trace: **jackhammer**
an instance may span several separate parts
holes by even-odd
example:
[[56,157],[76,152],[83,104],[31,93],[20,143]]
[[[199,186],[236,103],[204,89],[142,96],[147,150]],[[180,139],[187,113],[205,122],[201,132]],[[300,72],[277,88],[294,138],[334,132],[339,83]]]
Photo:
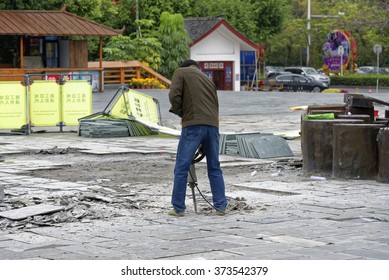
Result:
[[197,181],[197,177],[195,167],[195,163],[197,163],[201,161],[205,156],[205,153],[201,146],[201,144],[194,156],[194,157],[190,166],[188,177],[188,186],[191,188],[195,212],[197,213],[197,206],[195,192],[195,186],[197,189],[198,184]]

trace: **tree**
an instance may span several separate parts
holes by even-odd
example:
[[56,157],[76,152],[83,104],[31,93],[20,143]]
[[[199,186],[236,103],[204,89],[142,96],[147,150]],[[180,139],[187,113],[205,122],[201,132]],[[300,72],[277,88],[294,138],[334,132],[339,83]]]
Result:
[[[372,50],[375,43],[380,43],[383,47],[383,52],[381,55],[383,63],[389,63],[388,55],[385,55],[385,49],[389,50],[389,39],[388,41],[389,22],[386,15],[389,10],[389,6],[388,1],[374,0],[355,0],[351,1],[327,0],[311,0],[311,15],[315,15],[320,17],[312,17],[310,33],[311,39],[311,60],[310,65],[314,67],[321,67],[323,63],[322,54],[322,45],[326,38],[327,34],[335,30],[346,30],[350,32],[352,37],[357,42],[357,65],[370,65],[374,64],[375,56]],[[291,0],[291,9],[288,13],[281,32],[276,35],[269,36],[267,40],[266,56],[267,64],[280,65],[305,65],[306,50],[307,42],[307,0]]]
[[171,14],[181,14],[185,17],[190,11],[190,2],[193,0],[138,0],[140,8],[139,11],[139,15],[141,19],[146,19],[153,20],[156,25],[156,30],[160,24],[160,20],[162,12],[167,12]]
[[264,42],[268,40],[273,36],[281,32],[283,27],[283,25],[289,14],[291,9],[290,0],[250,0],[251,3],[254,9],[254,15],[253,20],[256,27],[255,31],[256,35],[255,39],[260,42]]
[[0,3],[0,9],[3,10],[46,10],[59,9],[63,6],[64,0],[49,0],[45,1],[37,0],[2,0]]
[[162,45],[154,35],[153,36],[154,32],[150,29],[153,25],[152,21],[146,20],[139,20],[139,22],[141,33],[140,31],[141,37],[135,37],[135,32],[129,36],[122,35],[115,37],[111,38],[107,46],[103,50],[105,54],[105,59],[114,61],[116,60],[120,61],[137,60],[142,62],[146,64],[155,70],[159,70],[161,63],[161,57]]
[[229,24],[246,37],[253,41],[257,41],[257,29],[254,20],[254,7],[249,1],[243,0],[237,0],[233,1],[227,0],[215,0],[211,1],[205,0],[190,0],[191,9],[188,14],[183,14],[184,17],[223,17]]
[[161,58],[163,63],[159,72],[166,77],[171,78],[175,69],[177,68],[182,61],[189,58],[189,46],[190,40],[189,36],[186,31],[184,26],[184,22],[183,18],[181,14],[171,14],[167,12],[163,12],[160,17],[159,36],[159,40],[162,45]]

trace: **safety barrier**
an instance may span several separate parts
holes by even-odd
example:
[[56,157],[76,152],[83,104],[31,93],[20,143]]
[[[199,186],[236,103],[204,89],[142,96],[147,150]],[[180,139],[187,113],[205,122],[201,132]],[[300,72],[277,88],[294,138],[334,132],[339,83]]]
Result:
[[28,74],[24,76],[24,82],[16,81],[0,82],[0,130],[10,129],[14,132],[30,134],[32,127],[48,127],[59,126],[62,133],[64,126],[78,126],[78,119],[79,119],[92,113],[92,78],[90,74],[85,74],[87,79],[83,80],[72,80],[72,75],[68,75],[56,74],[54,79],[47,79],[47,76],[42,74]]
[[104,110],[79,119],[79,136],[92,137],[119,137],[157,135],[171,136],[178,137],[181,133],[180,131],[170,128],[162,126],[162,119],[160,113],[160,109],[158,100],[143,93],[121,86],[117,91]]
[[27,110],[26,87],[19,82],[13,82],[0,82],[0,129],[4,129],[21,128],[22,126],[27,124]]
[[110,112],[113,117],[122,118],[134,118],[141,121],[145,121],[150,122],[155,124],[159,124],[160,120],[159,109],[157,101],[152,97],[147,95],[140,92],[129,89],[123,87],[123,91],[121,93],[122,98],[118,98],[114,104]]

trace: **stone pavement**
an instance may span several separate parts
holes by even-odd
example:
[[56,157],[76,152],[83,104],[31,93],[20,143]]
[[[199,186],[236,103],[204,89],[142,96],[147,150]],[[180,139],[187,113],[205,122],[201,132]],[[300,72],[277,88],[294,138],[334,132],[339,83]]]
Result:
[[[190,210],[184,217],[176,218],[167,216],[165,211],[155,211],[145,215],[140,211],[133,215],[104,219],[83,223],[79,222],[59,224],[51,226],[25,228],[21,230],[8,229],[0,231],[0,260],[33,259],[77,260],[151,260],[160,259],[265,260],[350,260],[389,259],[389,188],[387,184],[363,180],[334,180],[312,181],[307,178],[294,182],[276,178],[236,185],[243,191],[259,193],[256,198],[266,211],[252,212],[248,211],[236,212],[223,216],[197,214]],[[170,138],[138,137],[130,140],[121,138],[105,139],[82,138],[73,133],[35,133],[28,136],[0,136],[1,154],[5,155],[42,149],[75,147],[91,153],[139,152],[144,153],[159,151],[175,154],[177,139]],[[17,175],[21,171],[36,167],[43,168],[52,167],[50,162],[27,161],[8,165],[0,162],[0,185],[6,193],[15,188],[24,188],[26,192],[41,191],[46,186],[47,190],[71,192],[84,189],[85,185]],[[241,115],[232,113],[221,117],[222,121],[221,127],[235,131],[238,126],[244,124],[241,129],[254,130],[258,123],[256,114]],[[291,114],[287,108],[280,118],[284,118],[282,127],[275,127],[274,118],[265,121],[262,113],[261,117],[265,125],[264,130],[275,130],[298,129],[299,120],[298,113],[294,120],[285,120]],[[289,108],[292,100],[297,98],[309,100],[312,96],[283,96],[284,107]],[[260,103],[280,97],[273,93],[261,93],[256,102]],[[221,156],[222,164],[237,164],[247,159],[236,157],[235,163],[228,156]],[[297,140],[290,144],[296,156],[301,157]],[[333,96],[327,96],[330,103],[337,99]],[[256,98],[251,94],[241,93],[248,98]],[[3,205],[0,200],[0,212]]]

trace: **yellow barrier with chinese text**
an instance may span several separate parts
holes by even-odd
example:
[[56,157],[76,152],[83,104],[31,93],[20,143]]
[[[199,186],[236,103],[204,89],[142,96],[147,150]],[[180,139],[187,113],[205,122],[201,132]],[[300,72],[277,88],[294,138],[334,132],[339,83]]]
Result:
[[62,87],[62,120],[66,126],[78,126],[78,119],[86,116],[92,114],[92,86],[85,80],[71,80],[66,82]]
[[11,82],[0,82],[0,129],[11,129],[20,128],[28,123],[27,117],[26,106],[26,87],[22,85],[19,81]]
[[43,126],[55,126],[61,121],[60,116],[60,86],[54,81],[48,80],[50,81],[34,81],[30,86],[30,116],[31,124],[36,127]]
[[111,112],[112,116],[123,118],[133,117],[138,120],[141,120],[157,124],[159,123],[159,111],[157,103],[152,97],[137,91],[129,89],[124,92],[116,102],[112,108]]

